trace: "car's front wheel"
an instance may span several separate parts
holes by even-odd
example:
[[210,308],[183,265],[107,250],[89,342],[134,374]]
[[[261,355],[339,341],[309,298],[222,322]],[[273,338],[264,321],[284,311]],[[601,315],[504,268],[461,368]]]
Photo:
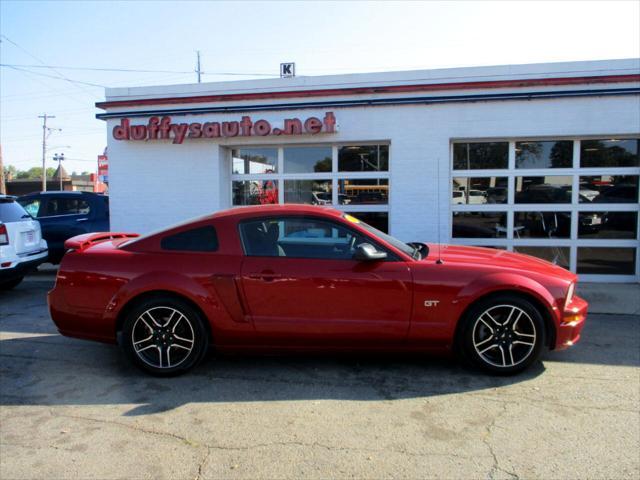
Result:
[[183,373],[197,365],[204,357],[208,348],[209,336],[202,317],[191,305],[178,299],[153,298],[142,302],[129,311],[125,319],[122,334],[122,342],[124,350],[135,364],[146,372],[160,376],[169,376]]
[[481,301],[472,307],[464,319],[460,348],[463,357],[471,364],[485,371],[496,374],[514,374],[522,371],[538,359],[545,343],[545,334],[544,321],[538,308],[525,298],[510,294],[504,294]]

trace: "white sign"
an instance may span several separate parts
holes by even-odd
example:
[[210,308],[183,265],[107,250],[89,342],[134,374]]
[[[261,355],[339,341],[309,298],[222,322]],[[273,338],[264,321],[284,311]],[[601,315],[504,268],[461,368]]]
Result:
[[288,78],[295,77],[295,63],[291,62],[293,63],[281,63],[280,66],[280,77],[283,78]]

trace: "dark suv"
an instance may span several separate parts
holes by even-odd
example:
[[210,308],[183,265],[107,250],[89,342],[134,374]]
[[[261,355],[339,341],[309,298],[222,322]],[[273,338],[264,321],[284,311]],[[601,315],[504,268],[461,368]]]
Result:
[[109,204],[107,196],[88,192],[51,191],[30,194],[19,197],[18,201],[30,215],[40,222],[43,238],[47,241],[49,248],[49,261],[53,263],[59,263],[64,254],[64,241],[76,235],[92,232],[109,231]]

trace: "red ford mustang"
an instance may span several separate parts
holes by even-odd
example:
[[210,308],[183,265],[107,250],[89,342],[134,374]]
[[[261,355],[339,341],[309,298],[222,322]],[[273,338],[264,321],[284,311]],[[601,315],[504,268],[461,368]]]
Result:
[[340,211],[322,207],[290,205],[236,208],[200,218],[148,235],[109,233],[86,234],[68,240],[54,289],[49,293],[50,314],[62,335],[120,344],[138,367],[157,375],[179,374],[197,365],[211,345],[218,351],[377,351],[454,352],[473,365],[493,373],[511,374],[521,371],[537,359],[543,348],[563,349],[579,340],[588,304],[574,294],[576,275],[537,258],[492,249],[404,243]]

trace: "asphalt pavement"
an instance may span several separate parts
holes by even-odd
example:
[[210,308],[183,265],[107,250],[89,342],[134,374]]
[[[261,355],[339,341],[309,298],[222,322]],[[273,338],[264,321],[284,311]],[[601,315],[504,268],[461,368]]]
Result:
[[162,478],[181,479],[234,478],[259,479],[306,478],[640,478],[640,316],[592,314],[588,319],[582,341],[569,351],[549,353],[527,373],[509,378],[496,378],[469,371],[446,359],[391,355],[382,357],[359,356],[211,357],[189,375],[165,380],[148,376],[131,367],[118,347],[60,337],[49,318],[46,306],[46,292],[52,285],[47,275],[30,278],[11,292],[0,292],[0,479],[100,478]]

